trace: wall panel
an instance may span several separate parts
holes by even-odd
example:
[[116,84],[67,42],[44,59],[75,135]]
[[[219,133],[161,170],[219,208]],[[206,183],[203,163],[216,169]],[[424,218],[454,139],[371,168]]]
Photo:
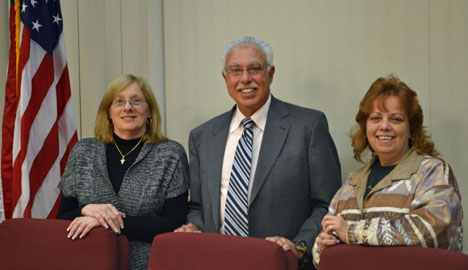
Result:
[[[5,94],[5,88],[6,82],[9,53],[9,1],[0,1],[0,37],[2,37],[0,40],[0,126],[3,122],[3,113]],[[0,205],[0,220],[4,220],[4,209],[3,205]],[[3,192],[4,191],[0,190],[0,202],[3,202]],[[1,145],[2,135],[0,131],[0,149]],[[0,178],[0,187],[2,182],[1,177]]]
[[468,100],[468,15],[468,1],[462,0],[441,1],[431,0],[430,5],[430,109],[430,128],[437,148],[441,153],[443,158],[449,162],[453,169],[461,191],[463,204],[465,212],[464,225],[464,252],[467,253],[468,239],[468,218],[466,214],[468,209],[468,169],[467,165],[468,157],[468,146],[466,142],[468,135],[468,112],[466,104]]
[[[271,92],[281,99],[304,106],[320,109],[326,113],[332,135],[336,143],[341,161],[343,178],[350,172],[361,165],[352,160],[352,149],[348,133],[353,125],[359,102],[370,85],[378,77],[394,73],[407,83],[417,92],[425,114],[425,123],[434,134],[436,144],[447,160],[452,163],[461,183],[468,172],[466,167],[467,149],[460,139],[468,137],[467,112],[462,106],[466,103],[467,53],[467,1],[409,0],[358,0],[346,1],[338,0],[294,1],[276,0],[237,1],[191,0],[164,0],[164,24],[167,125],[168,135],[187,146],[189,130],[228,109],[234,104],[228,95],[221,74],[220,54],[223,48],[229,41],[244,35],[252,35],[269,42],[273,46],[276,70]],[[468,186],[462,183],[463,196],[468,197]]]
[[[116,53],[108,57],[109,53],[116,50],[112,45],[119,46],[120,34],[120,30],[112,30],[113,27],[121,28],[112,15],[108,18],[107,14],[120,14],[120,6],[113,1],[101,1],[83,0],[78,2],[79,30],[79,51],[80,57],[79,66],[81,106],[81,138],[93,136],[93,125],[100,100],[106,88],[108,81],[108,76],[120,73],[121,66],[115,64],[122,55]],[[108,43],[107,35],[113,36],[113,40],[118,42]],[[106,65],[109,57],[110,65]]]
[[79,133],[80,138],[93,136],[94,121],[96,116],[98,106],[108,84],[122,73],[132,73],[147,78],[156,90],[155,95],[164,109],[164,77],[163,62],[162,1],[135,1],[113,0],[94,1],[90,0],[81,0],[79,1],[62,1],[63,10],[69,21],[65,26],[67,42],[67,51],[71,57],[69,61],[71,76],[73,97],[77,106],[77,120],[81,129]]
[[123,64],[122,71],[124,73],[133,73],[148,78],[148,36],[147,5],[147,1],[121,1],[122,8],[121,11],[121,27],[122,37],[121,41],[122,45],[122,60]]
[[[3,113],[5,94],[5,89],[9,57],[9,1],[2,1],[0,4],[0,35],[2,38],[0,42],[0,103],[0,126],[3,122]],[[0,131],[0,147],[1,143],[2,135]],[[0,194],[1,197],[1,191]]]
[[61,5],[62,14],[64,26],[65,44],[67,55],[67,60],[69,73],[71,92],[75,110],[75,115],[77,131],[77,134],[81,134],[81,108],[80,104],[81,98],[80,94],[79,59],[80,56],[79,51],[79,44],[78,27],[79,23],[78,18],[78,1],[64,1]]
[[162,127],[164,134],[166,130],[165,123],[165,113],[166,109],[165,104],[165,83],[164,60],[164,37],[163,14],[163,5],[162,0],[153,1],[147,1],[147,20],[148,24],[147,28],[148,48],[148,54],[147,58],[148,64],[148,80],[156,96],[162,116]]
[[168,134],[186,144],[189,131],[196,125],[228,109],[233,103],[227,93],[221,74],[220,54],[223,48],[229,41],[243,35],[252,35],[266,40],[272,45],[275,55],[276,74],[272,86],[272,93],[279,98],[304,106],[323,110],[329,119],[330,129],[338,147],[343,166],[343,177],[358,165],[351,159],[352,151],[347,135],[352,125],[359,101],[369,86],[377,77],[395,73],[418,90],[424,107],[428,104],[429,63],[428,30],[429,22],[427,1],[396,1],[254,1],[182,1],[165,1],[166,85],[166,96],[168,120]]

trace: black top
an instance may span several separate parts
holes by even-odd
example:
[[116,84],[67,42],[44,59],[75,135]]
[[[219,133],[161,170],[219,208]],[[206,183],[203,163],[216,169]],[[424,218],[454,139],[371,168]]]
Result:
[[120,150],[124,155],[125,155],[137,145],[141,138],[134,139],[130,140],[125,140],[120,138],[114,134],[114,140],[115,144],[111,143],[106,145],[106,153],[107,167],[110,180],[113,187],[117,195],[118,193],[125,174],[129,167],[133,164],[137,157],[142,147],[143,143],[140,143],[132,152],[125,156],[125,162],[122,164],[120,160],[122,159],[122,155],[118,151],[115,145],[116,143]]
[[[186,220],[186,213],[181,213],[180,209],[187,209],[187,205],[188,191],[176,197],[167,199],[164,201],[164,210],[161,216],[127,216],[124,219],[124,228],[121,233],[126,235],[129,240],[137,240],[151,243],[156,235],[176,229],[180,224],[184,224]],[[140,143],[132,152],[125,156],[125,162],[121,164],[122,155],[118,151],[114,144],[106,144],[106,153],[107,167],[110,181],[117,195],[125,174],[128,169],[136,159],[144,143]],[[81,216],[81,210],[77,198],[72,198],[62,197],[58,213],[57,218],[72,220],[77,217]],[[125,140],[118,137],[114,133],[114,139],[123,154],[128,153],[141,139]]]
[[375,161],[372,165],[370,175],[369,175],[365,193],[363,198],[366,198],[369,192],[387,175],[394,169],[396,165],[386,166],[382,166],[378,158],[377,157]]

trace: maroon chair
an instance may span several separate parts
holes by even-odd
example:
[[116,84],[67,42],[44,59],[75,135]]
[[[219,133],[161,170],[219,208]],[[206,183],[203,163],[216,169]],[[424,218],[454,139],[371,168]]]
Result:
[[7,220],[0,224],[0,269],[5,270],[10,270],[46,269],[51,270],[74,269],[78,270],[85,269],[113,270],[117,269],[124,270],[129,269],[129,244],[125,236],[119,236],[112,232],[101,227],[93,229],[85,238],[73,240],[66,238],[67,234],[66,229],[71,221],[62,220],[40,219],[25,219],[13,219]]
[[294,270],[299,269],[295,255],[291,252],[285,252],[279,245],[263,239],[246,237],[231,236],[207,233],[165,233],[155,237],[152,246],[148,269],[151,270],[182,270],[186,269],[195,270],[218,269],[227,270],[250,269],[260,270],[264,269],[273,270]]
[[416,269],[433,270],[449,269],[450,270],[468,270],[468,255],[458,252],[442,249],[417,247],[403,246],[383,247],[369,246],[351,245],[341,244],[325,249],[321,254],[319,270],[335,270],[339,269],[354,270],[376,269],[381,270],[412,270]]

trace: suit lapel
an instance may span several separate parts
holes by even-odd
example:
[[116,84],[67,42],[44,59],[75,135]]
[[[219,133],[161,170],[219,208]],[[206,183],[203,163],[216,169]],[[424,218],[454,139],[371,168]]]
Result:
[[220,227],[220,198],[221,176],[225,147],[229,129],[230,122],[235,106],[232,110],[222,115],[213,126],[210,136],[211,136],[206,157],[210,160],[206,164],[207,184],[210,198],[213,209],[212,213],[216,229]]
[[284,145],[290,126],[290,122],[288,118],[289,113],[286,107],[283,103],[272,96],[272,98],[268,114],[262,141],[252,188],[249,203],[250,206],[255,199],[268,176]]

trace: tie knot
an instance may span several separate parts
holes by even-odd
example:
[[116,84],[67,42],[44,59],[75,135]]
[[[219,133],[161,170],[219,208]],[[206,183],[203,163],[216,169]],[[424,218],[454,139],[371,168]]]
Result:
[[245,118],[241,121],[245,129],[252,129],[254,124],[254,121],[250,118]]

